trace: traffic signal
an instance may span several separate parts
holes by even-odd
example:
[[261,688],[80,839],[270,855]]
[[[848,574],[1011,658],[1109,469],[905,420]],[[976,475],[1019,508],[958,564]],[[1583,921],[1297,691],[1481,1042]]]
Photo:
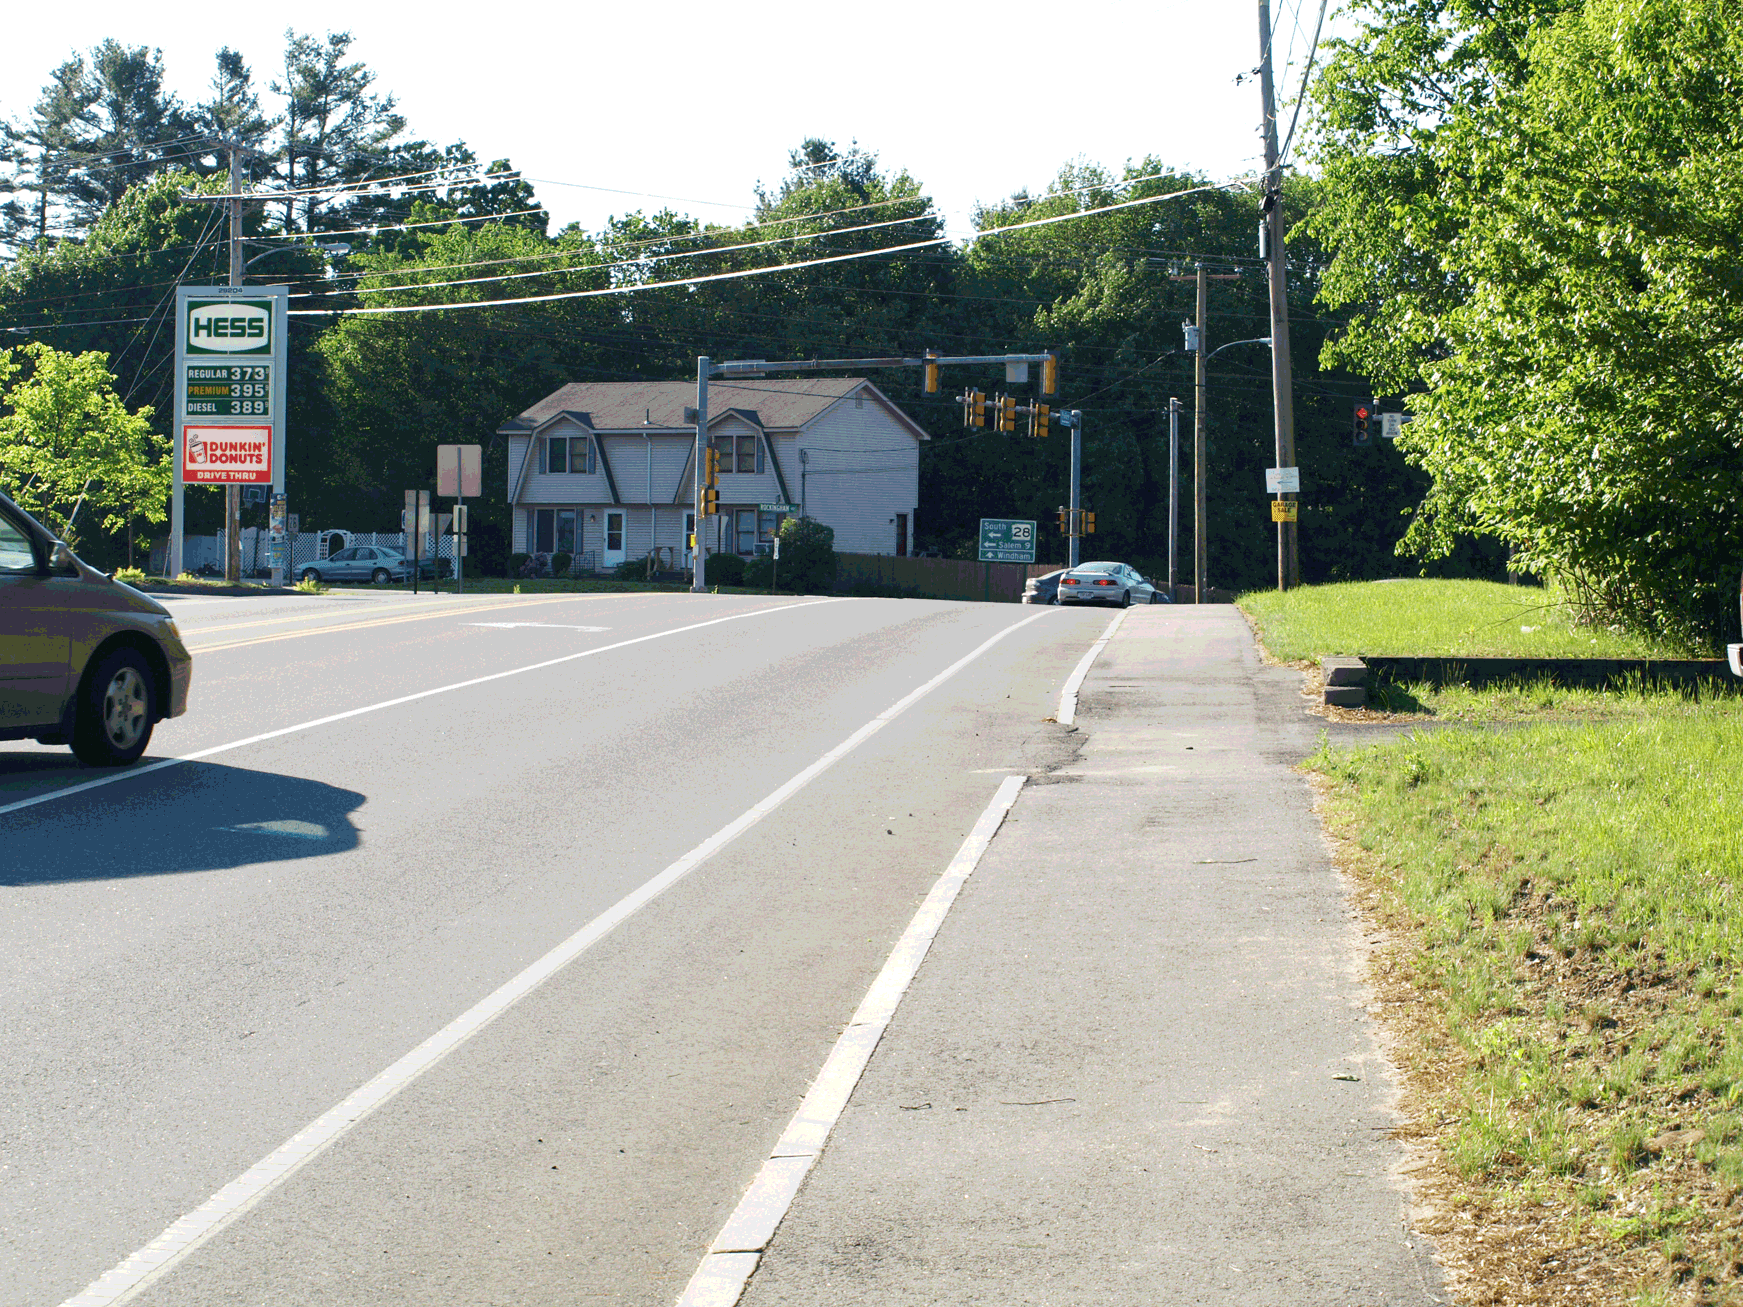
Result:
[[1086,535],[1095,533],[1095,512],[1086,510],[1083,514],[1083,524],[1082,531]]
[[1016,396],[1000,395],[997,399],[998,414],[997,419],[997,429],[1002,432],[1014,433],[1016,426],[1017,410],[1018,406]]
[[924,390],[926,394],[935,394],[939,391],[940,377],[940,366],[935,360],[937,356],[936,351],[928,351],[924,368]]
[[1369,445],[1371,438],[1371,427],[1374,414],[1374,406],[1372,401],[1361,401],[1356,404],[1354,412],[1353,445],[1364,446]]
[[1047,437],[1050,433],[1050,426],[1051,410],[1049,406],[1040,404],[1031,406],[1030,413],[1030,437]]
[[1041,394],[1050,396],[1057,393],[1057,379],[1058,363],[1056,355],[1049,353],[1042,364]]
[[963,397],[964,426],[984,428],[987,424],[987,398],[983,391],[965,390]]
[[704,479],[705,486],[712,487],[717,486],[719,471],[719,452],[714,446],[710,445],[705,448]]
[[718,514],[719,492],[717,486],[707,485],[703,487],[699,512],[704,516]]
[[1062,509],[1057,514],[1060,533],[1064,535],[1070,535],[1069,524],[1070,511]]

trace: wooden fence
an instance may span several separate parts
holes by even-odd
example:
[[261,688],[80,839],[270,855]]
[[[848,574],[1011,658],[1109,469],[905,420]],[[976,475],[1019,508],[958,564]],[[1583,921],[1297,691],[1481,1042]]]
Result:
[[837,553],[837,590],[848,591],[860,582],[922,597],[1010,603],[1020,602],[1026,579],[1058,570],[1057,564],[994,563],[936,558]]

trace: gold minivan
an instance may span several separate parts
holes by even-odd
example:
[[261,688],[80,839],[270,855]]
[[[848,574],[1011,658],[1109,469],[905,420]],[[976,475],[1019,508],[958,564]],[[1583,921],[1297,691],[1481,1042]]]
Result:
[[69,744],[79,760],[92,767],[130,764],[143,754],[157,721],[185,712],[191,672],[191,657],[167,607],[81,562],[70,549],[4,495],[0,493],[0,740],[31,739],[47,744]]

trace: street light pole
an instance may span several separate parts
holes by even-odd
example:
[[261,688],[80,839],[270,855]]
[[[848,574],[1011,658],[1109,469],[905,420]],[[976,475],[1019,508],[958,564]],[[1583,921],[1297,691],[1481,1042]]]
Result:
[[1171,397],[1169,403],[1169,495],[1168,518],[1168,584],[1170,601],[1176,600],[1176,570],[1178,531],[1179,489],[1179,421],[1182,405],[1179,397]]
[[706,474],[705,445],[708,420],[708,385],[712,364],[708,356],[699,356],[697,362],[697,396],[695,412],[693,499],[695,533],[692,554],[692,593],[705,593],[705,578],[704,519],[702,512]]
[[1069,487],[1069,515],[1068,519],[1071,529],[1068,539],[1068,567],[1075,568],[1081,563],[1081,532],[1082,528],[1081,505],[1082,417],[1081,410],[1072,410],[1069,415],[1071,433]]

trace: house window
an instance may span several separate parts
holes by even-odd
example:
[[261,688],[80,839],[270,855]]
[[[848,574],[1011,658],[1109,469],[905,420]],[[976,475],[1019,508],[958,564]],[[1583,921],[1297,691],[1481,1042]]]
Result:
[[733,515],[736,527],[736,552],[745,556],[750,556],[756,553],[758,514],[756,509],[739,509]]
[[531,552],[549,554],[555,552],[554,538],[555,534],[555,511],[548,508],[534,511],[534,528]]
[[576,511],[572,509],[555,510],[555,529],[554,552],[574,554],[576,550]]
[[731,473],[746,474],[764,472],[760,441],[753,435],[735,437],[729,436],[716,437],[712,442],[719,456],[719,471],[723,474]]
[[551,437],[546,441],[547,456],[545,469],[547,473],[593,473],[595,469],[593,442],[589,437]]

